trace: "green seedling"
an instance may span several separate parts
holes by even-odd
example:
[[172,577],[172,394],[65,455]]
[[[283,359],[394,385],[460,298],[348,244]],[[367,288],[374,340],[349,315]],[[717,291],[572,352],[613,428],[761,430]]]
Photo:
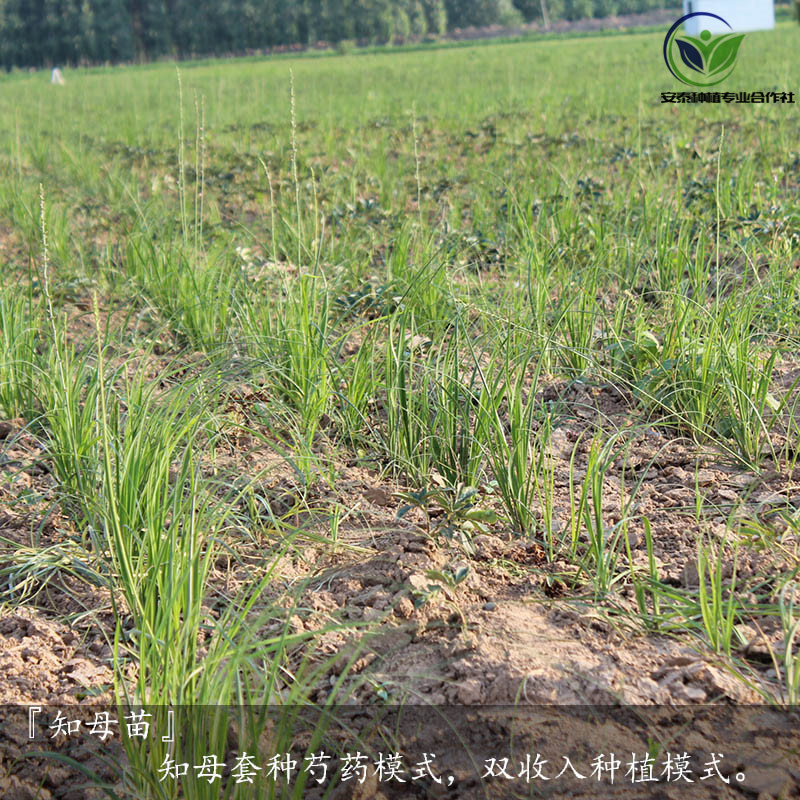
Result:
[[642,521],[648,558],[648,568],[646,574],[643,578],[635,568],[630,543],[629,536],[625,535],[625,542],[629,565],[631,583],[633,587],[639,614],[645,626],[649,630],[658,631],[660,626],[662,594],[654,552],[651,525],[649,519],[645,517]]
[[442,585],[446,586],[453,592],[468,576],[470,571],[468,566],[464,566],[454,571],[446,568],[442,570],[428,570],[425,574],[427,578],[438,583],[428,586],[429,590],[435,590],[440,589]]
[[405,503],[398,509],[397,516],[401,520],[413,507],[422,510],[425,515],[427,534],[435,538],[441,535],[448,539],[457,541],[469,555],[474,553],[472,538],[475,534],[488,532],[488,525],[496,522],[496,516],[492,510],[479,508],[480,492],[476,487],[460,485],[456,487],[444,486],[421,490],[417,492],[399,492],[394,495]]
[[698,600],[702,624],[709,642],[715,651],[730,656],[735,625],[738,619],[739,607],[736,592],[736,555],[734,551],[731,576],[727,588],[724,583],[724,574],[723,549],[719,546],[715,549],[701,542],[698,547],[697,568],[699,584]]
[[468,622],[458,602],[457,591],[458,586],[466,580],[469,574],[469,566],[463,566],[454,571],[448,568],[440,570],[429,570],[425,572],[426,578],[431,581],[425,589],[417,589],[412,591],[415,608],[421,608],[437,594],[443,595],[443,602],[449,607],[453,609],[460,619],[462,628],[465,633],[468,628]]
[[425,589],[417,589],[412,591],[415,607],[420,608],[436,594],[442,592],[450,602],[455,600],[455,593],[458,586],[465,581],[469,574],[469,566],[463,566],[455,571],[445,568],[441,570],[429,570],[425,572],[425,577],[432,581]]

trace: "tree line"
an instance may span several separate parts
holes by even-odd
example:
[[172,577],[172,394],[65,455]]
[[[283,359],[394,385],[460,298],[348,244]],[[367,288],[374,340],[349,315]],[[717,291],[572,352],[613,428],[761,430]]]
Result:
[[644,11],[664,6],[664,0],[0,0],[0,64],[3,68],[151,60],[161,57],[239,53],[283,46],[354,41],[380,43],[402,39],[441,35],[455,28],[590,17]]

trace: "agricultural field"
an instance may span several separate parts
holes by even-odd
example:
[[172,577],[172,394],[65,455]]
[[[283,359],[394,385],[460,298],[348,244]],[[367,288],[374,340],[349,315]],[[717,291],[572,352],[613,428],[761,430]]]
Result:
[[[800,700],[800,393],[800,152],[797,105],[661,105],[660,92],[677,88],[663,64],[663,31],[424,49],[68,71],[59,87],[44,72],[0,76],[0,628],[0,697],[5,704],[129,701],[155,705],[315,704],[797,704]],[[800,28],[783,22],[776,31],[746,36],[731,89],[796,90],[800,81]],[[130,797],[170,797],[156,778],[140,771]],[[205,782],[185,797],[222,797]],[[57,770],[43,788],[59,797]]]

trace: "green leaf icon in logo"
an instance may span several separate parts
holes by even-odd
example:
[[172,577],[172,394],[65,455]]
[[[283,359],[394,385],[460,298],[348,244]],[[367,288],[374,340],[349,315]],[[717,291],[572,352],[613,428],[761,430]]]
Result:
[[704,64],[701,52],[693,45],[689,42],[681,39],[676,39],[676,43],[683,61],[689,68],[698,72],[704,73]]
[[710,60],[708,64],[708,72],[709,76],[713,76],[723,72],[734,65],[740,45],[744,38],[744,34],[738,35],[731,35],[719,38],[713,41],[715,46],[712,52]]
[[744,34],[724,34],[713,38],[709,30],[704,30],[699,37],[674,35],[670,38],[676,47],[684,68],[689,68],[689,72],[681,68],[674,54],[664,51],[674,75],[687,84],[700,87],[714,86],[724,80],[733,71],[740,46],[745,36]]

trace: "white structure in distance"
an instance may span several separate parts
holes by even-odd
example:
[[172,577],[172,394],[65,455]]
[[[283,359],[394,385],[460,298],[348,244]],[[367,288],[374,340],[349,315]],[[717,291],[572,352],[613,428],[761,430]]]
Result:
[[56,85],[65,85],[65,80],[59,68],[56,67],[52,69],[51,76],[51,84]]
[[683,0],[684,15],[701,12],[714,14],[726,20],[731,27],[729,28],[718,20],[708,17],[696,17],[687,21],[685,27],[687,34],[697,36],[705,30],[715,34],[773,29],[775,25],[775,15],[774,0]]

